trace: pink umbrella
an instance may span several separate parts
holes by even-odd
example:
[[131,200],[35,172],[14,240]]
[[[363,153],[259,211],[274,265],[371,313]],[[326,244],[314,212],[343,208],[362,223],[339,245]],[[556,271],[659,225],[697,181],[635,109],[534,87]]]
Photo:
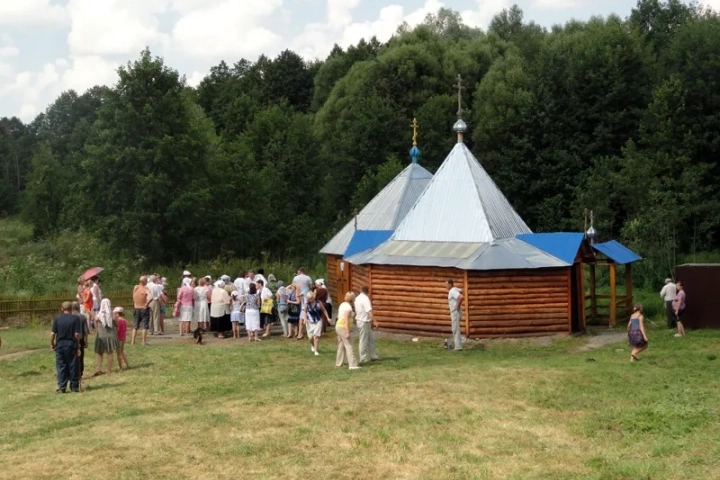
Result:
[[85,272],[84,274],[79,277],[79,280],[85,281],[93,277],[98,275],[105,270],[101,267],[93,267]]

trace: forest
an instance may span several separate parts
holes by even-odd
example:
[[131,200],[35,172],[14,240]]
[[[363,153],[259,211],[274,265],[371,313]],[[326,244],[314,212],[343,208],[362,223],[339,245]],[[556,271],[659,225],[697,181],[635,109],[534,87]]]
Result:
[[418,118],[421,164],[434,172],[453,146],[457,104],[456,76],[463,77],[462,100],[468,145],[533,231],[583,231],[585,209],[593,210],[599,240],[618,239],[644,257],[638,279],[649,287],[662,280],[681,258],[693,259],[720,250],[720,164],[720,15],[706,8],[677,1],[640,0],[626,15],[575,21],[548,29],[526,20],[517,5],[496,15],[486,31],[465,26],[458,13],[444,8],[413,29],[404,24],[386,44],[372,37],[346,49],[335,47],[327,59],[308,62],[289,49],[274,58],[228,59],[213,67],[196,89],[188,86],[184,76],[147,49],[134,61],[118,69],[117,83],[81,92],[65,91],[28,125],[16,118],[0,118],[0,216],[18,217],[32,226],[34,239],[46,239],[76,230],[107,245],[116,255],[154,265],[176,265],[229,257],[308,262],[328,239],[409,162],[412,118]]

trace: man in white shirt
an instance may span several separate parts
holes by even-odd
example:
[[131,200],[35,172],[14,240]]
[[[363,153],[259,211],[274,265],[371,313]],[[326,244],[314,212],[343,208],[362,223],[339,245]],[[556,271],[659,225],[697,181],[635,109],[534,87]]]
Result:
[[300,268],[297,273],[293,280],[293,284],[294,284],[299,288],[299,292],[304,295],[308,291],[312,288],[312,280],[306,273],[304,268]]
[[451,318],[451,324],[455,351],[462,351],[461,325],[463,296],[459,288],[455,287],[453,279],[448,279],[446,282],[446,286],[448,290],[448,300]]
[[152,326],[151,335],[159,335],[161,331],[160,324],[160,304],[159,299],[163,290],[161,285],[157,283],[158,279],[155,275],[151,275],[148,279],[147,287],[150,292],[152,299],[148,305],[150,312],[150,322]]
[[667,322],[667,327],[670,329],[674,329],[676,326],[675,315],[672,305],[672,303],[675,298],[677,294],[677,289],[676,285],[671,278],[665,278],[665,284],[660,293],[660,296],[664,299],[665,303]]
[[235,287],[241,296],[245,296],[247,289],[246,291],[245,279],[243,273],[239,273],[237,278],[235,279],[233,283]]
[[364,363],[369,360],[374,361],[379,359],[377,354],[372,330],[378,328],[377,322],[374,318],[371,301],[368,296],[369,288],[363,285],[360,293],[356,298],[354,302],[356,317],[356,321],[360,335],[359,346],[360,362]]

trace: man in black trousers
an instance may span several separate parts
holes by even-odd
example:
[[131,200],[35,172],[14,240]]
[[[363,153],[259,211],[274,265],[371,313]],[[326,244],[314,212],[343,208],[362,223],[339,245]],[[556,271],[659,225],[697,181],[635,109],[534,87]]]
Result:
[[86,316],[80,313],[80,306],[78,302],[72,302],[72,315],[75,315],[79,317],[81,321],[81,329],[79,345],[80,347],[80,352],[76,360],[76,367],[80,384],[84,374],[84,354],[87,347],[89,334],[89,322]]
[[76,364],[78,356],[81,352],[80,347],[80,341],[82,330],[80,317],[71,313],[72,307],[71,302],[64,302],[61,307],[62,314],[55,318],[52,325],[51,342],[51,349],[56,353],[56,361],[58,388],[56,393],[65,393],[68,380],[70,384],[71,391],[75,392],[79,392],[79,383],[78,372]]

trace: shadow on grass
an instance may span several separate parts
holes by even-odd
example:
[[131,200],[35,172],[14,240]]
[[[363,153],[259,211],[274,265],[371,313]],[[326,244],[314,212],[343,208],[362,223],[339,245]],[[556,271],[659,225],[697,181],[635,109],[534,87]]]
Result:
[[138,370],[151,367],[155,364],[151,363],[142,363],[144,364],[139,364],[128,367],[126,367],[122,370]]
[[108,383],[95,385],[93,384],[88,384],[83,386],[83,392],[87,392],[115,388],[122,387],[125,385],[125,381],[120,383],[113,383],[115,384]]

